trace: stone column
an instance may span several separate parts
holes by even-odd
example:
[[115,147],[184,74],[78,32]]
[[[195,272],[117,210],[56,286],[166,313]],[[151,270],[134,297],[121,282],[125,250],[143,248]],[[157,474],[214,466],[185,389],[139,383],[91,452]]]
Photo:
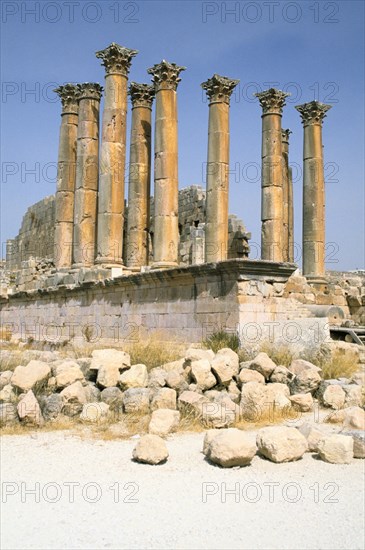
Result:
[[323,278],[325,274],[325,193],[322,136],[322,122],[331,106],[315,101],[296,106],[301,116],[304,127],[303,174],[303,275],[310,278]]
[[152,103],[155,95],[154,86],[132,82],[128,88],[132,103],[132,121],[130,151],[129,168],[128,206],[127,229],[127,246],[126,263],[127,267],[133,270],[138,270],[142,266],[148,265],[149,240],[150,190],[151,158],[151,119]]
[[289,166],[289,134],[292,132],[288,129],[283,129],[281,137],[282,143],[282,166],[283,174],[282,172],[283,190],[283,240],[282,244],[283,252],[283,261],[289,261],[289,246],[290,236],[289,219],[290,201],[289,197],[290,193],[289,188],[290,183]]
[[73,268],[87,267],[94,264],[95,254],[97,210],[99,135],[99,111],[102,88],[98,83],[85,83],[78,86],[79,90],[79,119],[77,137],[76,187],[75,194],[74,217],[73,262]]
[[290,95],[279,90],[273,88],[256,94],[263,110],[262,119],[262,181],[261,218],[262,222],[261,233],[261,260],[283,261],[283,188],[282,165],[281,122],[282,109],[285,104],[285,98]]
[[178,218],[178,142],[177,119],[177,86],[180,81],[179,75],[185,68],[164,60],[147,71],[152,75],[156,96],[155,143],[154,186],[154,254],[153,268],[169,268],[178,266],[179,241]]
[[288,218],[289,240],[289,250],[288,261],[292,263],[295,261],[294,244],[294,199],[293,188],[292,169],[293,168],[289,167],[289,173],[288,196],[288,202],[289,206],[288,213]]
[[229,111],[230,97],[239,80],[234,80],[215,74],[200,86],[206,91],[209,101],[209,125],[208,134],[207,177],[206,210],[205,239],[205,261],[210,263],[227,260],[228,250],[228,205],[229,183]]
[[77,138],[78,116],[78,86],[70,83],[53,90],[61,97],[62,109],[58,157],[57,184],[55,207],[54,261],[55,265],[57,269],[70,269],[72,264],[72,251],[74,220],[74,203],[76,172],[76,158]]
[[127,84],[131,60],[138,52],[113,43],[109,47],[96,53],[97,57],[101,59],[106,71],[101,145],[98,205],[97,254],[96,263],[112,266],[122,264],[124,213],[124,181],[126,150]]

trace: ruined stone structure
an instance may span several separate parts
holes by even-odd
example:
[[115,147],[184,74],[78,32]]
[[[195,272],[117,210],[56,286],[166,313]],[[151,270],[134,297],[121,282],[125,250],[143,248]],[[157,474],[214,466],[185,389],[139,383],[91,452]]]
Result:
[[[209,99],[207,187],[194,186],[178,191],[177,92],[181,72],[186,68],[164,60],[148,69],[153,84],[127,82],[132,59],[138,52],[113,43],[96,54],[106,69],[100,154],[99,147],[99,108],[103,89],[98,83],[68,84],[56,88],[62,107],[56,195],[38,203],[27,211],[18,237],[8,243],[6,267],[1,269],[2,319],[17,334],[41,327],[40,339],[50,338],[52,324],[59,340],[81,337],[80,326],[92,325],[101,339],[110,342],[129,327],[137,327],[138,336],[155,329],[164,332],[166,338],[178,336],[188,341],[201,341],[207,328],[239,333],[242,344],[251,342],[250,330],[256,331],[259,339],[271,338],[273,326],[280,330],[274,341],[313,348],[329,335],[329,324],[364,322],[365,288],[363,276],[345,277],[325,273],[324,256],[325,237],[322,121],[330,106],[314,101],[297,107],[304,125],[303,236],[303,277],[294,263],[293,188],[289,157],[289,130],[282,128],[281,117],[287,94],[274,88],[256,94],[262,109],[262,239],[261,260],[249,260],[249,235],[241,219],[229,214],[229,99],[238,81],[216,74],[201,84]],[[128,90],[132,106],[128,200],[126,205],[124,175],[127,141],[126,120]],[[154,196],[150,197],[152,155],[153,159]],[[155,128],[154,149],[151,143],[151,125]],[[314,341],[314,321],[321,337]]]

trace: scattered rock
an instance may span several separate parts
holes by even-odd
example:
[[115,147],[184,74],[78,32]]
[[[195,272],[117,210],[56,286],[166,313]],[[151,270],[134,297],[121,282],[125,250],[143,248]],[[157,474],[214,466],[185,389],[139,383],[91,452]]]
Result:
[[328,385],[323,393],[321,401],[324,406],[333,408],[334,410],[340,409],[344,406],[346,394],[342,387],[339,385]]
[[87,402],[97,402],[101,400],[101,391],[96,387],[94,383],[90,382],[89,382],[84,386]]
[[344,426],[347,428],[352,428],[361,430],[365,430],[365,412],[362,408],[355,406],[356,407],[351,407],[344,409],[345,413]]
[[120,376],[120,384],[123,389],[133,388],[138,387],[146,387],[148,383],[148,374],[147,367],[143,364],[137,364],[130,367],[130,369],[124,371]]
[[251,361],[250,365],[250,369],[259,372],[267,380],[269,380],[275,369],[276,365],[265,352],[261,352]]
[[45,420],[53,420],[57,418],[61,413],[64,404],[62,396],[58,393],[54,393],[49,396],[46,396],[43,400],[42,409],[42,413]]
[[303,412],[307,412],[312,410],[313,408],[313,398],[310,392],[305,394],[296,394],[289,397],[289,398],[291,402],[299,411]]
[[149,389],[145,388],[132,388],[125,391],[123,395],[123,403],[124,409],[126,413],[149,413],[150,409],[150,393]]
[[152,434],[148,434],[141,437],[133,451],[133,459],[138,462],[154,465],[162,463],[166,461],[169,455],[165,442],[162,438],[156,435]]
[[4,403],[0,404],[0,425],[1,427],[19,422],[19,419],[17,413],[17,409],[15,405],[11,403]]
[[175,390],[179,393],[186,390],[188,388],[188,384],[184,378],[179,371],[174,370],[169,372],[168,372],[166,376],[166,385],[170,388]]
[[306,393],[313,392],[318,389],[322,379],[320,375],[321,369],[317,367],[313,364],[307,361],[300,359],[295,359],[291,364],[289,370],[295,375],[294,379],[290,383],[290,389],[292,394],[301,393]]
[[300,459],[307,450],[308,446],[306,438],[297,429],[288,427],[268,427],[260,430],[257,436],[257,445],[260,454],[272,461],[277,463],[293,461]]
[[211,362],[211,366],[213,374],[217,377],[218,383],[224,386],[228,386],[231,381],[233,377],[237,375],[239,371],[239,358],[237,354],[232,350],[228,348],[224,348],[219,351]]
[[153,434],[163,437],[176,430],[179,425],[180,419],[180,412],[176,410],[166,409],[158,409],[153,411],[148,431]]
[[191,362],[191,375],[193,380],[203,391],[208,390],[214,387],[217,383],[217,381],[211,370],[210,360],[205,359],[201,359],[199,360],[195,360]]
[[50,367],[45,363],[41,361],[36,360],[32,360],[25,366],[19,366],[15,368],[14,373],[11,379],[12,385],[21,391],[26,392],[32,389],[36,386],[46,382],[51,373]]
[[9,370],[8,370],[0,373],[0,390],[5,387],[5,386],[10,384],[12,376],[13,376],[13,372]]
[[32,390],[30,390],[25,394],[23,395],[18,403],[17,407],[18,415],[21,421],[28,424],[39,426],[43,424],[43,418],[39,404]]
[[119,370],[123,370],[129,368],[131,365],[130,360],[130,356],[126,352],[114,349],[103,349],[101,350],[94,350],[92,353],[92,357],[90,367],[91,370],[98,370],[102,367],[114,367]]
[[240,414],[240,408],[230,399],[228,395],[222,395],[218,400],[211,402],[203,402],[198,406],[201,407],[201,415],[203,423],[208,427],[217,428],[227,428],[234,424],[237,419],[238,421]]
[[202,404],[209,401],[204,395],[188,390],[183,392],[178,399],[178,406],[180,411],[184,411],[186,413],[192,413],[200,415],[202,414]]
[[64,401],[64,405],[62,411],[66,416],[74,416],[78,414],[82,411],[83,406],[87,401],[87,395],[84,387],[79,380],[62,390],[60,394]]
[[114,411],[114,410],[118,410],[122,408],[123,402],[123,393],[119,388],[115,387],[109,387],[102,390],[100,397],[101,401],[109,405],[110,409]]
[[321,459],[327,462],[338,464],[348,464],[352,461],[354,452],[354,445],[352,437],[339,434],[332,434],[324,437],[318,444],[318,452]]
[[3,403],[8,403],[15,402],[16,400],[16,394],[15,394],[13,386],[11,384],[7,384],[9,385],[4,386],[0,392],[0,402]]
[[345,393],[345,400],[344,407],[361,406],[362,404],[363,397],[362,392],[362,387],[356,384],[346,384],[342,386],[342,387]]
[[114,364],[106,365],[108,364],[104,364],[99,367],[97,374],[97,382],[100,387],[104,388],[111,387],[115,387],[119,382],[120,376],[119,367]]
[[210,429],[206,431],[204,438],[202,451],[205,456],[208,456],[210,451],[210,445],[215,436],[222,432],[218,429]]
[[162,367],[158,367],[153,369],[149,372],[148,386],[152,388],[162,387],[165,386],[166,382],[167,372]]
[[152,398],[151,403],[151,409],[152,411],[160,408],[165,409],[171,409],[176,410],[176,402],[177,396],[176,391],[170,388],[162,388],[157,390],[156,390]]
[[274,370],[270,377],[270,382],[274,383],[278,383],[289,384],[294,377],[294,374],[289,371],[286,367],[279,365]]
[[363,430],[350,430],[352,431],[342,432],[342,436],[343,435],[352,437],[353,441],[353,447],[354,457],[357,458],[365,458],[365,434]]
[[185,354],[185,362],[191,362],[201,360],[206,360],[211,361],[214,357],[215,356],[214,352],[210,349],[198,349],[200,348],[189,347]]
[[243,431],[235,428],[227,428],[229,429],[220,430],[217,434],[212,436],[207,452],[207,457],[212,462],[225,468],[249,465],[256,453],[256,445],[253,437],[252,437]]
[[56,386],[59,388],[63,388],[74,383],[74,382],[78,381],[84,382],[85,380],[84,375],[76,361],[68,360],[63,362],[54,369],[55,379],[56,377]]
[[307,439],[308,447],[309,452],[318,452],[318,445],[321,440],[325,435],[321,428],[317,425],[313,425],[307,422],[297,428],[302,435]]
[[109,410],[109,405],[103,402],[95,402],[93,403],[88,403],[84,405],[81,413],[80,418],[83,422],[87,422],[94,423],[105,421],[107,419]]
[[252,370],[248,368],[245,368],[241,369],[238,376],[238,380],[241,384],[245,384],[249,382],[256,382],[261,384],[265,384],[265,380],[264,376],[257,371],[256,370]]

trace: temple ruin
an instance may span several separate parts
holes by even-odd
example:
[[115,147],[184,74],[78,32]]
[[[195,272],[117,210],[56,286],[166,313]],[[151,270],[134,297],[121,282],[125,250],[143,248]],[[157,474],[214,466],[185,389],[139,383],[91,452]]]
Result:
[[[206,182],[206,191],[197,185],[178,190],[178,124],[177,109],[178,85],[186,68],[164,60],[148,69],[153,84],[128,82],[132,61],[138,52],[113,43],[95,54],[105,68],[105,86],[96,83],[62,84],[56,90],[62,104],[56,193],[28,209],[18,236],[8,242],[6,262],[2,268],[1,295],[2,321],[14,335],[57,341],[69,341],[82,337],[85,326],[93,326],[100,340],[117,342],[137,331],[139,338],[146,331],[159,330],[169,338],[177,334],[187,341],[200,341],[208,331],[220,329],[238,333],[243,344],[264,339],[310,347],[319,344],[342,325],[353,341],[361,342],[361,330],[354,325],[365,324],[365,273],[345,274],[325,272],[325,195],[322,132],[322,122],[331,106],[315,101],[296,106],[304,126],[303,168],[303,266],[301,275],[294,261],[294,217],[292,176],[289,164],[289,130],[281,126],[287,93],[272,88],[255,95],[262,110],[261,260],[249,259],[249,234],[242,220],[229,214],[229,114],[231,94],[239,81],[216,74],[201,84],[207,95],[209,107]],[[125,182],[128,93],[132,108],[128,183]],[[102,93],[104,97],[101,132],[99,131],[100,105]],[[154,192],[151,198],[151,176],[154,183]],[[154,128],[154,145],[151,141],[152,124]],[[128,204],[124,197],[128,186]]]

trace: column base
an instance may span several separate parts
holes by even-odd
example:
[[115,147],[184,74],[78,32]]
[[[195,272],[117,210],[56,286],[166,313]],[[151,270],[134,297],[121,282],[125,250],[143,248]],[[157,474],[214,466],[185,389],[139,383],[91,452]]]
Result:
[[179,264],[176,262],[166,262],[160,261],[162,262],[156,262],[152,263],[151,268],[152,270],[165,269],[171,269],[179,267]]
[[105,257],[101,256],[98,256],[95,260],[95,264],[99,265],[101,264],[105,267],[120,267],[125,268],[124,264],[122,259],[118,260],[114,258]]

